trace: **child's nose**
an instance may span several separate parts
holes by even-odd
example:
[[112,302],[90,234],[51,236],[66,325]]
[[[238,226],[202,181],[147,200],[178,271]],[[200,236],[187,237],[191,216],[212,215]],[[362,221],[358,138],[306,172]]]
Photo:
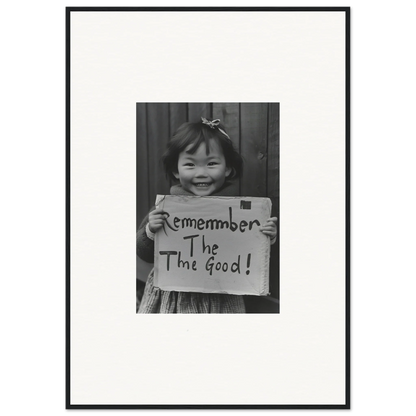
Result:
[[199,168],[198,168],[196,173],[196,177],[205,177],[207,176],[205,168],[201,167]]

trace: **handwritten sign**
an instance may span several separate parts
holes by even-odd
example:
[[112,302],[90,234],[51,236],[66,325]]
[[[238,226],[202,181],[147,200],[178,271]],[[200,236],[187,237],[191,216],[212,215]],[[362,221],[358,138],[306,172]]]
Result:
[[155,204],[169,214],[163,229],[157,232],[155,240],[155,286],[167,291],[174,291],[260,295],[267,295],[269,291],[269,269],[270,239],[258,229],[271,216],[271,201],[267,198],[240,197],[157,196]]

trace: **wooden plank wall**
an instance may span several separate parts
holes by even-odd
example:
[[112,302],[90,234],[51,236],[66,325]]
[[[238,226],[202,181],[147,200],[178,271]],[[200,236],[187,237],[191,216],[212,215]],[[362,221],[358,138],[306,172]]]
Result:
[[[168,194],[171,185],[165,176],[160,159],[165,150],[167,142],[181,124],[187,121],[196,122],[202,117],[213,118],[219,118],[224,125],[235,146],[243,157],[244,165],[243,177],[235,183],[236,191],[240,196],[268,197],[272,199],[273,207],[272,216],[279,215],[279,103],[137,103],[136,109],[137,113],[137,218],[138,225],[154,204],[156,194]],[[278,312],[279,286],[279,248],[277,242],[272,248],[270,277],[271,295],[268,299],[268,306],[264,307],[270,312]],[[254,309],[258,306],[259,299],[249,297]]]

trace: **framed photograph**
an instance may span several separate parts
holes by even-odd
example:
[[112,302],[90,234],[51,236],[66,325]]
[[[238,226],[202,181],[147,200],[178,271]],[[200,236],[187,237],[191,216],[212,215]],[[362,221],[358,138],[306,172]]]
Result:
[[67,180],[66,409],[237,408],[350,409],[350,172],[350,11],[348,7],[268,8],[239,7],[196,8],[68,7],[66,11]]

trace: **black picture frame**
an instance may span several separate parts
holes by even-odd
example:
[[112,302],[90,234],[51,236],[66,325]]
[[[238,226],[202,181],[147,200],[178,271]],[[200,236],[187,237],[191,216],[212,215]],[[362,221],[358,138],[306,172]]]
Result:
[[[294,2],[268,3],[145,3],[67,3],[63,5],[61,18],[62,28],[62,114],[61,193],[62,197],[61,210],[62,220],[61,239],[62,243],[61,302],[62,361],[61,374],[61,413],[66,414],[252,414],[354,414],[357,406],[356,320],[357,250],[356,214],[357,210],[357,136],[356,113],[357,97],[356,74],[357,70],[356,43],[357,8],[350,2],[311,3]],[[104,12],[129,12],[133,13],[154,12],[189,12],[261,12],[274,13],[297,12],[333,12],[345,15],[345,198],[345,388],[345,401],[341,404],[328,403],[240,404],[231,403],[223,404],[169,404],[143,403],[139,404],[75,403],[71,400],[71,388],[73,381],[71,377],[71,313],[75,305],[71,303],[72,281],[74,270],[71,266],[71,209],[72,176],[71,161],[72,140],[71,119],[71,95],[74,79],[71,72],[72,47],[71,38],[71,20],[74,13]],[[133,306],[131,314],[136,315]]]

